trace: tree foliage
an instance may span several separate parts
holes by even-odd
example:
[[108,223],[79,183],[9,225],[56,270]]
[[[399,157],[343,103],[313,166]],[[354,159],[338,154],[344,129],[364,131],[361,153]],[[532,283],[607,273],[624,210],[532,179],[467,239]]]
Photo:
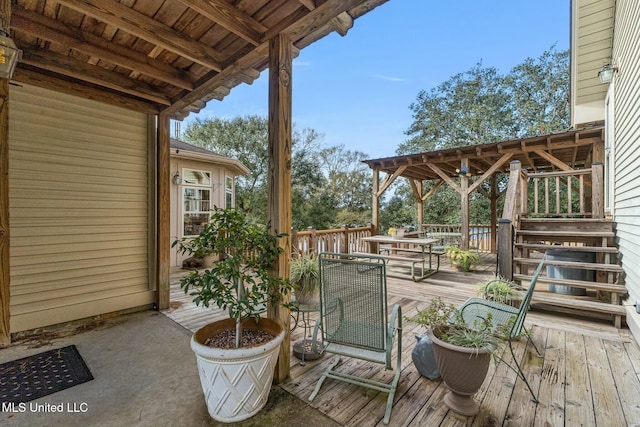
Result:
[[[395,150],[398,155],[475,145],[564,131],[569,128],[569,51],[559,51],[553,46],[537,58],[528,58],[502,76],[495,67],[483,67],[481,62],[465,72],[457,74],[429,91],[421,90],[415,102],[410,105],[414,120],[405,133],[409,137]],[[448,186],[444,185],[425,202],[424,219],[426,223],[459,222],[459,196]],[[475,192],[470,201],[471,222],[488,223],[490,214],[489,201]],[[408,187],[400,192],[408,203],[416,203]],[[482,185],[488,191],[488,185]]]
[[[363,153],[346,149],[343,145],[326,148],[322,146],[323,135],[316,130],[307,128],[300,131],[294,130],[292,137],[292,225],[299,230],[312,226],[321,229],[356,223],[370,222],[371,190],[370,170],[362,162],[367,156]],[[239,160],[251,171],[248,175],[238,177],[236,185],[236,205],[254,221],[265,222],[267,217],[268,127],[268,118],[258,116],[229,118],[197,119],[187,125],[183,136],[187,142]]]

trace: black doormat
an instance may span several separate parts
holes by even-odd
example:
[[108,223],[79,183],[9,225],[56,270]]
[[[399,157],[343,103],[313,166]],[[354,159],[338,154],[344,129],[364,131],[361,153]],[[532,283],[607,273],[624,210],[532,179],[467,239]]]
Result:
[[71,345],[63,348],[48,351],[6,363],[0,364],[0,402],[11,403],[24,403],[74,386],[92,380],[93,376],[86,365],[75,346]]

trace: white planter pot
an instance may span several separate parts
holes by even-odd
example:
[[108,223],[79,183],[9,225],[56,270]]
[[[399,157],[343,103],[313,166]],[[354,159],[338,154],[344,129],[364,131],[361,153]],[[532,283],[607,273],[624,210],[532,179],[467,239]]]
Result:
[[244,420],[254,415],[262,409],[267,402],[279,349],[285,334],[283,328],[276,322],[270,319],[262,319],[257,326],[253,318],[245,322],[245,328],[264,329],[277,337],[264,345],[235,349],[222,349],[209,347],[202,344],[208,337],[212,336],[218,331],[235,327],[235,321],[230,318],[204,326],[197,331],[191,339],[191,347],[196,355],[199,374],[209,413],[214,420],[228,423]]

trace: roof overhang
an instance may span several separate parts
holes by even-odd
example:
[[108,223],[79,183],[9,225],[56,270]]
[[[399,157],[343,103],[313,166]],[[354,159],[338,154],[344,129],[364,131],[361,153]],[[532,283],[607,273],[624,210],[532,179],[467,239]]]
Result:
[[11,20],[10,36],[24,55],[14,74],[13,80],[105,102],[150,114],[164,113],[173,119],[182,119],[192,112],[198,112],[212,99],[222,100],[232,88],[242,83],[252,84],[269,65],[269,41],[280,34],[292,41],[294,53],[334,31],[345,36],[355,20],[388,0],[210,0],[206,1],[190,0],[126,1],[110,0],[15,0],[10,2]]

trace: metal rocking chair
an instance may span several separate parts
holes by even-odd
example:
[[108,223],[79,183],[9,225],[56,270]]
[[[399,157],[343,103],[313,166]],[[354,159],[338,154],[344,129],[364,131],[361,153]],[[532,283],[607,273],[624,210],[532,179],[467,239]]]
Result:
[[490,313],[492,323],[496,332],[501,328],[508,328],[500,334],[505,337],[515,365],[515,368],[498,355],[499,360],[504,362],[509,368],[513,370],[526,385],[531,395],[534,402],[538,403],[537,397],[529,383],[517,359],[512,345],[515,340],[519,339],[523,332],[526,336],[528,341],[533,347],[538,357],[543,357],[531,339],[531,336],[524,326],[525,318],[530,306],[533,293],[538,278],[544,265],[546,258],[546,253],[542,258],[535,271],[528,288],[524,295],[519,308],[516,308],[509,305],[483,299],[484,298],[470,298],[459,308],[467,325],[473,325],[476,320],[484,320]]
[[[328,368],[317,383],[308,401],[313,401],[326,378],[330,378],[369,388],[389,394],[383,423],[388,424],[401,369],[402,345],[402,318],[400,305],[396,304],[393,308],[390,322],[388,322],[385,259],[374,256],[360,256],[355,260],[346,258],[344,254],[324,253],[319,255],[320,277],[320,295],[321,313],[319,321],[316,325],[312,344],[314,348],[318,331],[322,331],[323,350],[336,355]],[[356,376],[334,370],[340,361],[340,355],[382,364],[388,369],[392,370],[392,347],[397,334],[397,349],[395,373],[393,380],[390,384]]]

